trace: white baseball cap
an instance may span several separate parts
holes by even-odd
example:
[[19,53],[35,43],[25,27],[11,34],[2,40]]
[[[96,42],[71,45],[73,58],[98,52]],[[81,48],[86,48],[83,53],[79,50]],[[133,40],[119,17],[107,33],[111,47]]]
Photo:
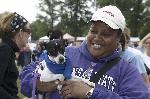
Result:
[[110,6],[106,6],[99,9],[94,13],[90,21],[98,21],[99,20],[105,23],[111,27],[113,29],[122,29],[120,30],[124,31],[124,29],[126,26],[125,18],[124,17],[120,10],[115,6],[114,6],[108,5]]

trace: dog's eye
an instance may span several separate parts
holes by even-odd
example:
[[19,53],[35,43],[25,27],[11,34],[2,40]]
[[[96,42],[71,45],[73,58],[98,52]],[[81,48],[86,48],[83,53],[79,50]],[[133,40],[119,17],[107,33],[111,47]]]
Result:
[[60,51],[61,54],[64,54],[65,50],[65,48],[64,47],[60,47],[59,51]]
[[51,51],[48,53],[52,56],[57,56],[58,54],[57,50],[53,50],[55,51]]

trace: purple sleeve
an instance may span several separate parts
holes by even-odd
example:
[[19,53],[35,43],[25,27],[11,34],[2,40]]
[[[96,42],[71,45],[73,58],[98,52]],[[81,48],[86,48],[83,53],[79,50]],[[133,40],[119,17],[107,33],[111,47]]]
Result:
[[21,90],[20,90],[22,94],[28,97],[32,97],[33,84],[34,82],[33,83],[34,79],[34,72],[37,65],[37,62],[33,62],[28,65],[26,67],[25,65],[20,75],[19,76],[20,82],[20,86]]
[[91,98],[92,99],[150,99],[148,98],[149,96],[148,90],[147,88],[144,84],[144,82],[141,76],[136,67],[135,67],[130,64],[126,63],[127,64],[124,63],[120,64],[119,64],[121,68],[120,67],[120,72],[118,74],[118,80],[117,84],[118,83],[116,91],[112,92],[112,91],[105,88],[105,87],[100,85],[96,85],[96,86],[92,95]]
[[71,77],[71,76],[73,69],[70,61],[69,58],[65,57],[67,58],[66,65],[65,69],[64,74],[65,79],[70,79]]

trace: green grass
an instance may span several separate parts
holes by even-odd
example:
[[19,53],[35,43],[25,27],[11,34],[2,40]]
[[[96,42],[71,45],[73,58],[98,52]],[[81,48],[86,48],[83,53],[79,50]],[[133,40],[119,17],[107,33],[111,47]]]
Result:
[[18,78],[17,83],[18,89],[18,93],[19,99],[23,99],[24,97],[20,92],[20,82]]
[[[17,83],[18,91],[18,95],[19,99],[23,99],[24,97],[20,92],[20,81],[21,80],[17,79]],[[20,71],[19,66],[17,66],[18,71]]]

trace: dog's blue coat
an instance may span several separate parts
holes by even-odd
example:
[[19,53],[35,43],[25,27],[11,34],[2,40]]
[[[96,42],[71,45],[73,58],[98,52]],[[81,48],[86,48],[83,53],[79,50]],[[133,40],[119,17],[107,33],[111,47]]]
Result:
[[64,64],[58,64],[54,62],[53,62],[48,58],[48,54],[49,53],[46,52],[42,53],[42,54],[39,59],[40,61],[45,60],[47,66],[49,70],[55,74],[63,74],[65,78],[66,79],[70,79],[71,78],[71,74],[73,69],[72,70],[71,61],[70,63],[69,59],[66,58],[66,60]]

